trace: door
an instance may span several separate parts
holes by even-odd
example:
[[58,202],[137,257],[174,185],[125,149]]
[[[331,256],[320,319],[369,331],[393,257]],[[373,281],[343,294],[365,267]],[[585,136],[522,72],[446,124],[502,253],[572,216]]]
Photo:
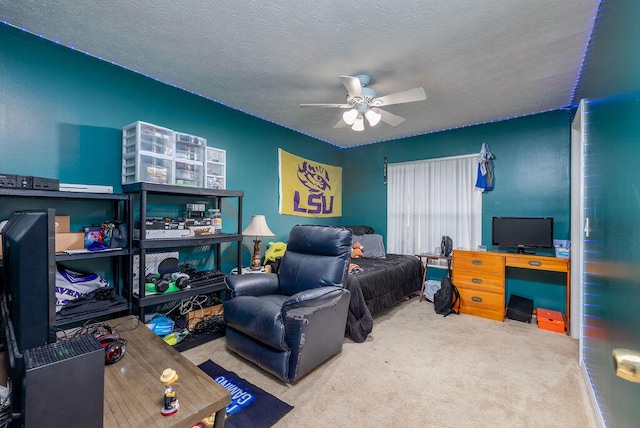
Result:
[[583,213],[584,164],[583,160],[584,130],[584,102],[581,101],[573,121],[571,131],[571,256],[571,293],[570,312],[571,316],[570,333],[572,337],[583,339],[580,333],[582,326],[582,282],[583,272],[582,243],[585,221]]
[[583,275],[583,337],[581,341],[581,360],[601,424],[608,426],[631,427],[640,426],[640,383],[629,382],[615,375],[612,353],[615,348],[640,349],[640,169],[637,164],[640,158],[640,97],[635,94],[584,102],[582,119],[583,137],[584,181],[582,198],[585,233],[582,241]]

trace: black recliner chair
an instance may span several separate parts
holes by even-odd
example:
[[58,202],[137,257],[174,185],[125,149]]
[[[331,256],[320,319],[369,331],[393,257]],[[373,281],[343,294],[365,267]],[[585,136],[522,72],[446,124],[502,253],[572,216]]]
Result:
[[349,265],[352,236],[351,229],[334,227],[303,225],[291,229],[286,252],[283,257],[277,274],[263,273],[226,276],[226,285],[232,292],[230,300],[224,302],[224,317],[226,325],[226,341],[228,349],[251,361],[286,382],[294,382],[326,360],[341,351],[345,330],[350,294],[343,286]]

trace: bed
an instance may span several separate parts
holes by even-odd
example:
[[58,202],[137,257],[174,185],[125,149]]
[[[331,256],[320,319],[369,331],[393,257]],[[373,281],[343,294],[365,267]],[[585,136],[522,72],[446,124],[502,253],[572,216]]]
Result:
[[359,242],[364,248],[364,258],[351,259],[351,262],[360,268],[350,269],[345,286],[351,293],[351,299],[346,331],[346,335],[356,342],[363,342],[372,330],[373,326],[373,316],[386,310],[396,303],[413,294],[419,294],[422,277],[420,260],[412,255],[386,254],[383,245],[382,236],[374,233],[356,234],[362,230],[351,227],[354,232],[353,242]]

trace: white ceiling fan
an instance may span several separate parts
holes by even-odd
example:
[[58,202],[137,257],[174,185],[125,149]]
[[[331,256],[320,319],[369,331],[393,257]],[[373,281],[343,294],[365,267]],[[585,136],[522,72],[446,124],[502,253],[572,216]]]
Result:
[[370,126],[375,126],[380,120],[392,126],[396,126],[405,121],[403,117],[393,114],[380,108],[391,105],[426,100],[425,90],[421,87],[378,97],[373,89],[366,87],[372,79],[367,75],[348,76],[342,75],[340,79],[347,90],[347,103],[341,104],[318,103],[314,104],[301,104],[302,107],[338,108],[346,109],[342,118],[333,128],[338,128],[349,126],[356,131],[364,131],[364,117],[369,122]]

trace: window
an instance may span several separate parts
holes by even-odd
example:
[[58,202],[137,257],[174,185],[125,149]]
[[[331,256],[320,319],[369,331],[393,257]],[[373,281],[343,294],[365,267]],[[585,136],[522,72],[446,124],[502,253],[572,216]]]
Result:
[[388,166],[387,246],[389,253],[407,254],[432,253],[439,246],[443,235],[449,235],[453,241],[453,248],[475,249],[482,241],[482,193],[475,188],[477,173],[477,154],[469,155],[392,164]]

